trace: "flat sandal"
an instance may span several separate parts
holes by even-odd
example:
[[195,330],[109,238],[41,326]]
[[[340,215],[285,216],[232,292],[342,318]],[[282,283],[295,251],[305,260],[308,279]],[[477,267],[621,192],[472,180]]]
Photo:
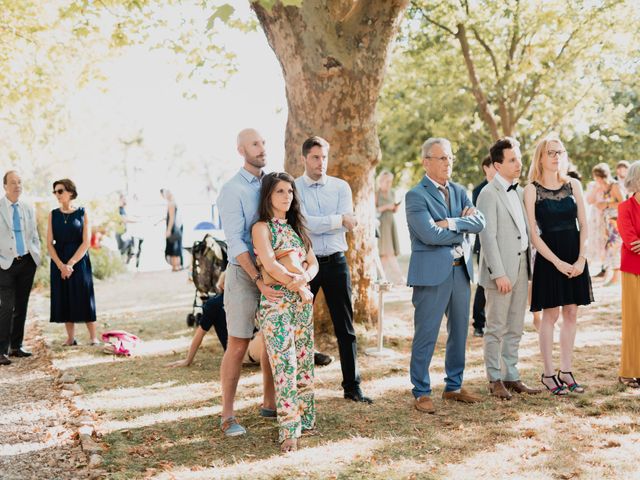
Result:
[[629,377],[618,377],[619,382],[627,387],[632,388],[640,388],[640,383],[637,378]]
[[281,444],[281,445],[280,449],[282,453],[286,453],[294,451],[298,450],[297,449],[297,439],[295,438],[286,438]]

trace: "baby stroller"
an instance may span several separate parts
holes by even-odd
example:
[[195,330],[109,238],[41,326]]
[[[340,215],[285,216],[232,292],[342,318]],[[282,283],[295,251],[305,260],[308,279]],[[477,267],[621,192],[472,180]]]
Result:
[[196,289],[194,297],[192,312],[187,315],[186,320],[188,326],[192,327],[199,324],[202,317],[202,306],[208,299],[211,294],[218,293],[216,285],[222,273],[226,269],[227,263],[227,246],[224,241],[216,239],[211,234],[206,234],[202,241],[195,241],[191,249],[192,263],[192,278]]

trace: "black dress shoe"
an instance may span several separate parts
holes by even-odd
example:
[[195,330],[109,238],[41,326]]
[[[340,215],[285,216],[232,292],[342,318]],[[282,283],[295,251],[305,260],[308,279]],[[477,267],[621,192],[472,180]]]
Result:
[[316,351],[315,353],[314,351],[314,364],[317,366],[324,366],[328,365],[332,362],[334,358],[332,356],[321,353]]
[[6,354],[0,354],[0,365],[9,365],[12,363],[11,361]]
[[28,357],[32,356],[32,353],[21,348],[19,348],[14,350],[10,350],[9,355],[9,356],[16,357]]
[[369,404],[373,403],[372,399],[364,395],[360,388],[356,388],[355,390],[347,391],[344,392],[344,398],[349,399],[356,402],[361,402]]

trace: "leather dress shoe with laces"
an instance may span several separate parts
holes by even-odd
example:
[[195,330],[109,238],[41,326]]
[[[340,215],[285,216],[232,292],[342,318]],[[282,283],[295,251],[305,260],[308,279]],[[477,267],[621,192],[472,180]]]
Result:
[[543,391],[540,389],[532,388],[528,386],[520,380],[516,381],[504,381],[503,383],[507,390],[517,393],[523,393],[532,395],[541,393]]
[[497,398],[504,400],[510,400],[512,397],[511,393],[506,389],[504,383],[500,380],[490,382],[489,390],[491,395]]
[[344,398],[349,399],[356,402],[361,402],[369,404],[373,403],[372,399],[364,395],[360,388],[356,388],[356,389],[344,392]]
[[32,353],[23,349],[24,348],[20,348],[12,350],[9,352],[9,356],[16,357],[28,357],[32,356]]
[[0,354],[0,365],[9,365],[12,363],[11,361],[6,354]]

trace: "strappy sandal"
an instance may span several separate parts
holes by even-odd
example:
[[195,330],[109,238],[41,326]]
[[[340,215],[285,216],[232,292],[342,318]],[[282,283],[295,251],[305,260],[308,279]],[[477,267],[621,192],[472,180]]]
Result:
[[286,453],[294,451],[297,451],[297,439],[295,438],[287,438],[289,439],[285,439],[281,444],[281,448],[280,446],[281,453]]
[[[567,390],[566,390],[564,385],[558,381],[558,379],[554,373],[554,375],[546,376],[543,373],[541,376],[541,383],[550,391],[552,395],[559,396],[564,396],[568,394]],[[555,386],[554,388],[549,387],[544,381],[545,377],[547,379],[552,379]]]
[[[558,370],[558,380],[568,388],[570,392],[577,393],[584,393],[585,391],[584,387],[577,383],[571,371],[564,371]],[[571,384],[562,379],[561,377],[562,373],[564,375],[569,375],[571,378]]]
[[628,377],[618,377],[619,382],[627,387],[634,388],[640,388],[640,383],[638,378]]

